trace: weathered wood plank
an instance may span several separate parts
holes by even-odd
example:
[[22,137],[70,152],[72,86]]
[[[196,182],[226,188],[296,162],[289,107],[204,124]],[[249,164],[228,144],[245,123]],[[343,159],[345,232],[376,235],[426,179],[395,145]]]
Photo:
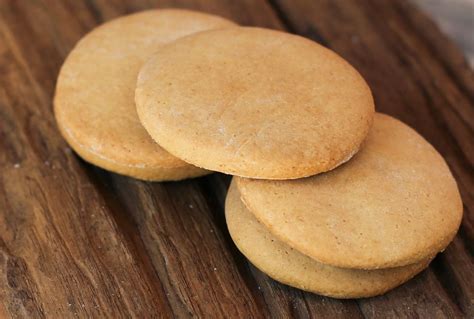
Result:
[[2,74],[0,78],[2,121],[0,204],[0,299],[10,316],[28,318],[57,317],[67,313],[83,317],[132,314],[139,316],[154,310],[157,305],[166,313],[171,313],[163,288],[157,277],[142,264],[136,262],[136,251],[130,250],[109,211],[106,203],[88,179],[83,168],[58,135],[50,114],[49,98],[35,81],[30,70],[24,70],[27,58],[3,30],[0,42],[2,54]]
[[471,33],[474,28],[474,0],[453,0],[449,1],[439,0],[413,0],[420,7],[422,11],[427,12],[433,20],[435,20],[442,30],[452,38],[460,48],[464,51],[471,66],[474,67],[474,38]]
[[[473,286],[472,263],[474,184],[472,176],[473,152],[473,77],[458,50],[445,40],[426,18],[405,2],[350,1],[274,1],[271,5],[263,1],[127,1],[123,0],[63,1],[14,1],[2,0],[0,7],[0,317],[244,317],[248,318],[329,317],[345,318],[370,317],[459,317],[472,315]],[[249,264],[232,243],[225,225],[223,206],[229,178],[218,174],[179,183],[146,183],[107,173],[83,162],[71,152],[59,135],[52,116],[51,100],[58,70],[65,56],[80,37],[97,24],[117,16],[158,5],[162,7],[185,7],[222,15],[243,24],[288,29],[329,45],[361,70],[373,89],[379,110],[393,114],[415,127],[445,155],[459,182],[466,208],[464,220],[459,236],[443,255],[437,258],[430,269],[407,284],[382,297],[355,301],[340,301],[302,292],[276,283]]]

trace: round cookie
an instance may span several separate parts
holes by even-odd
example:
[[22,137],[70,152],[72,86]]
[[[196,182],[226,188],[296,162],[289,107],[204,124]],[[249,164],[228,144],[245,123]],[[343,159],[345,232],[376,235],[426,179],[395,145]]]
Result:
[[429,143],[408,126],[389,116],[377,113],[371,130],[361,149],[354,158],[337,169],[327,173],[295,181],[272,181],[238,178],[237,182],[244,202],[251,212],[280,240],[308,256],[325,264],[346,268],[373,269],[402,266],[428,259],[444,249],[453,238],[459,227],[462,216],[462,203],[456,183],[445,161]]
[[61,69],[57,83],[54,103],[55,115],[61,133],[75,151],[88,162],[114,172],[146,180],[174,180],[203,175],[209,172],[188,164],[168,153],[153,141],[140,123],[136,113],[134,94],[138,72],[143,63],[160,47],[181,37],[192,33],[210,29],[234,26],[232,22],[216,16],[184,10],[165,9],[145,11],[113,20],[98,27],[81,39],[69,55]]
[[275,238],[255,217],[245,206],[241,200],[239,192],[234,182],[230,186],[226,200],[226,220],[230,234],[239,250],[259,269],[274,279],[285,284],[304,290],[327,296],[339,298],[352,298],[369,297],[382,294],[407,281],[427,267],[429,260],[406,266],[394,268],[374,270],[365,270],[338,268],[320,263],[302,254]]
[[137,81],[136,100],[138,114],[143,125],[153,138],[164,148],[176,156],[199,167],[245,177],[269,179],[293,179],[312,175],[332,169],[349,159],[358,149],[369,129],[373,118],[374,106],[370,89],[357,71],[335,53],[310,40],[283,32],[258,28],[241,27],[209,31],[182,38],[159,51],[142,68]]

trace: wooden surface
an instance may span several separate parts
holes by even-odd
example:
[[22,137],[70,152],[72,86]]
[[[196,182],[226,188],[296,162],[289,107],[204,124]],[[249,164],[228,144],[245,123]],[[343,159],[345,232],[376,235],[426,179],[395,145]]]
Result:
[[[0,318],[154,318],[158,317],[241,318],[311,318],[472,318],[474,314],[473,244],[474,224],[474,77],[460,51],[442,35],[430,20],[409,3],[403,1],[353,0],[294,1],[232,0],[158,1],[93,0],[85,1],[0,0]],[[218,174],[177,183],[146,183],[108,173],[85,163],[73,153],[60,136],[53,119],[51,102],[58,70],[66,55],[79,38],[96,25],[116,16],[156,6],[193,8],[229,17],[242,24],[283,29],[309,37],[335,50],[352,63],[366,78],[373,90],[378,110],[394,115],[415,128],[435,146],[447,160],[459,184],[465,206],[463,223],[455,240],[424,272],[408,283],[383,296],[369,299],[340,301],[296,290],[274,282],[250,265],[234,246],[226,229],[223,211],[223,205],[229,178]]]
[[474,67],[474,0],[415,0],[415,2],[420,8],[428,13],[439,25],[442,31],[449,35],[460,47],[464,52],[471,66]]

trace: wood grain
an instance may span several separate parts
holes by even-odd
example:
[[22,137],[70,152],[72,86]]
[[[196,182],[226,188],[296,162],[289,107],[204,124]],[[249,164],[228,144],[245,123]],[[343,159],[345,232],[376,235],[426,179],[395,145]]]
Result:
[[[242,318],[310,318],[314,317],[331,318],[466,318],[474,316],[473,242],[474,238],[474,171],[474,77],[458,49],[436,29],[433,23],[408,2],[367,0],[279,1],[146,1],[0,0],[0,318],[167,318],[171,317]],[[463,224],[457,237],[444,253],[437,257],[429,269],[408,283],[383,296],[369,299],[340,301],[302,292],[274,282],[247,262],[233,244],[226,229],[222,207],[230,177],[218,174],[177,183],[146,183],[108,173],[85,163],[73,153],[60,136],[54,122],[51,103],[57,73],[64,58],[77,40],[96,25],[117,16],[156,6],[191,8],[225,16],[241,24],[283,29],[309,37],[332,48],[358,68],[372,87],[379,110],[396,116],[414,127],[444,155],[458,181],[465,205]]]
[[452,38],[460,47],[464,51],[471,66],[474,67],[474,38],[471,33],[474,29],[474,0],[452,0],[448,1],[440,0],[413,0],[423,11],[428,12],[433,19],[439,24],[441,29]]

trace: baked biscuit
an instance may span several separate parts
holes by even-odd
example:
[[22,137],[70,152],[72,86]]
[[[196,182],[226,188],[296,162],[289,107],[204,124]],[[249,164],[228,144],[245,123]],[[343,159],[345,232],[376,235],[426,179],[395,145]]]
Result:
[[141,122],[157,143],[174,155],[199,167],[245,177],[269,179],[295,179],[330,170],[346,161],[358,150],[370,127],[374,111],[373,99],[369,88],[359,73],[337,54],[306,38],[274,30],[246,27],[239,27],[204,32],[183,38],[165,47],[154,55],[141,69],[138,79],[136,93],[137,109]]
[[350,161],[333,171],[308,178],[290,181],[272,181],[238,178],[237,182],[244,202],[251,212],[280,240],[319,262],[338,267],[349,268],[372,269],[402,266],[428,259],[444,249],[454,237],[461,222],[463,207],[456,183],[444,159],[426,140],[405,124],[389,116],[377,113],[373,126],[362,148]]
[[[252,213],[248,210],[240,199],[240,195],[235,183],[231,183],[226,200],[226,220],[231,237],[240,251],[259,269],[274,279],[285,284],[304,290],[327,296],[339,298],[355,298],[375,296],[383,293],[405,282],[427,267],[429,260],[406,266],[394,268],[374,270],[365,270],[338,268],[320,263],[300,253],[277,239],[261,224],[257,220]],[[316,247],[318,242],[313,243]]]
[[184,10],[167,9],[145,11],[115,19],[98,27],[81,39],[69,55],[61,69],[57,83],[54,105],[56,119],[62,134],[74,150],[88,162],[114,172],[146,180],[175,180],[207,174],[207,171],[188,164],[171,155],[154,142],[139,122],[136,112],[134,94],[138,72],[143,63],[159,48],[183,36],[205,30],[233,26],[232,22],[216,16]]

